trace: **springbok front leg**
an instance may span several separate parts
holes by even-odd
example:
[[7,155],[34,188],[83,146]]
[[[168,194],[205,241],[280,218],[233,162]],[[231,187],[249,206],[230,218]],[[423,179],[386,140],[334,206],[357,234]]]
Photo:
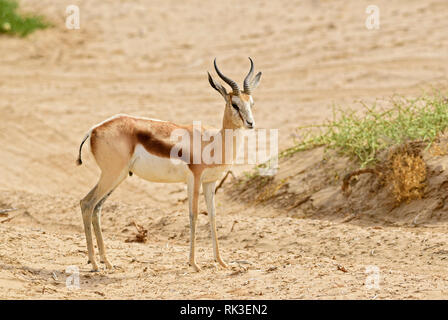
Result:
[[209,215],[211,232],[213,248],[214,258],[221,266],[227,268],[227,264],[223,261],[220,255],[216,229],[215,210],[215,204],[214,200],[215,192],[215,182],[211,182],[207,183],[202,183],[204,195],[207,207],[208,215]]
[[200,183],[200,175],[190,175],[188,179],[187,187],[188,191],[189,207],[190,229],[190,253],[189,264],[198,272],[202,269],[196,264],[195,255],[196,230],[198,214],[198,203]]

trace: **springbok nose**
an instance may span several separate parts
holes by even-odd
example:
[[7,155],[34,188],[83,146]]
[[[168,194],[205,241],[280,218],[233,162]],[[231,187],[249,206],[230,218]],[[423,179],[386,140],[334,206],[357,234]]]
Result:
[[249,128],[253,128],[253,122],[247,121],[246,119],[246,123]]

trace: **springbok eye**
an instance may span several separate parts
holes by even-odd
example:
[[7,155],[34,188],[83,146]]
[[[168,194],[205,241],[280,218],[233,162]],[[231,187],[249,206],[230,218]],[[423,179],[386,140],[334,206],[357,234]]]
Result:
[[239,107],[235,104],[233,102],[232,106],[234,109],[238,111],[239,109]]

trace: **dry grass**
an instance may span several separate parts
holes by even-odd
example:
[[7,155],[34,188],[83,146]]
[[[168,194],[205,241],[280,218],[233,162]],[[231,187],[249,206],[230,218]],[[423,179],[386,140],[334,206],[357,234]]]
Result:
[[423,197],[427,184],[427,167],[418,149],[413,149],[406,145],[391,153],[389,158],[388,165],[384,179],[387,185],[391,187],[393,196],[398,203],[407,202],[416,199],[420,199]]
[[125,240],[125,242],[129,242],[146,243],[147,239],[148,230],[147,230],[142,226],[134,222],[132,222],[132,225],[134,225],[137,231],[137,233],[132,237]]
[[448,146],[446,145],[442,145],[438,143],[434,143],[429,150],[430,154],[434,156],[443,156],[448,154]]
[[282,180],[276,183],[273,182],[274,180],[264,186],[262,191],[256,198],[254,202],[256,204],[258,204],[266,201],[272,198],[277,195],[277,192],[287,183],[287,179],[282,179]]

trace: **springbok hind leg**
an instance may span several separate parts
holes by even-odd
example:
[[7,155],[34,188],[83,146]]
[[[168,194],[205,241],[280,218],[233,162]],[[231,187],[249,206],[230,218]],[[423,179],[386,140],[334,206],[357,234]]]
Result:
[[[82,212],[88,252],[89,261],[92,265],[92,271],[98,271],[98,266],[96,263],[94,256],[94,251],[92,237],[92,223],[94,227],[101,258],[106,261],[108,261],[105,257],[105,253],[104,244],[101,233],[101,230],[98,211],[93,220],[92,217],[97,206],[103,198],[119,185],[126,177],[127,171],[124,171],[117,174],[110,174],[106,175],[102,174],[98,183],[80,203]],[[111,264],[106,264],[107,268],[111,267]]]
[[80,202],[81,211],[84,225],[84,229],[86,238],[88,253],[88,263],[92,263],[92,270],[97,272],[98,267],[95,261],[94,255],[94,251],[92,239],[91,225],[92,217],[92,211],[94,206],[93,199],[95,195],[98,186],[95,186]]
[[106,256],[105,248],[100,224],[101,212],[102,206],[104,202],[105,202],[112,192],[113,190],[103,197],[100,201],[95,207],[93,213],[92,219],[92,223],[95,234],[97,241],[98,248],[100,256],[100,262],[104,263],[106,265],[107,269],[113,269],[112,265],[108,260]]

